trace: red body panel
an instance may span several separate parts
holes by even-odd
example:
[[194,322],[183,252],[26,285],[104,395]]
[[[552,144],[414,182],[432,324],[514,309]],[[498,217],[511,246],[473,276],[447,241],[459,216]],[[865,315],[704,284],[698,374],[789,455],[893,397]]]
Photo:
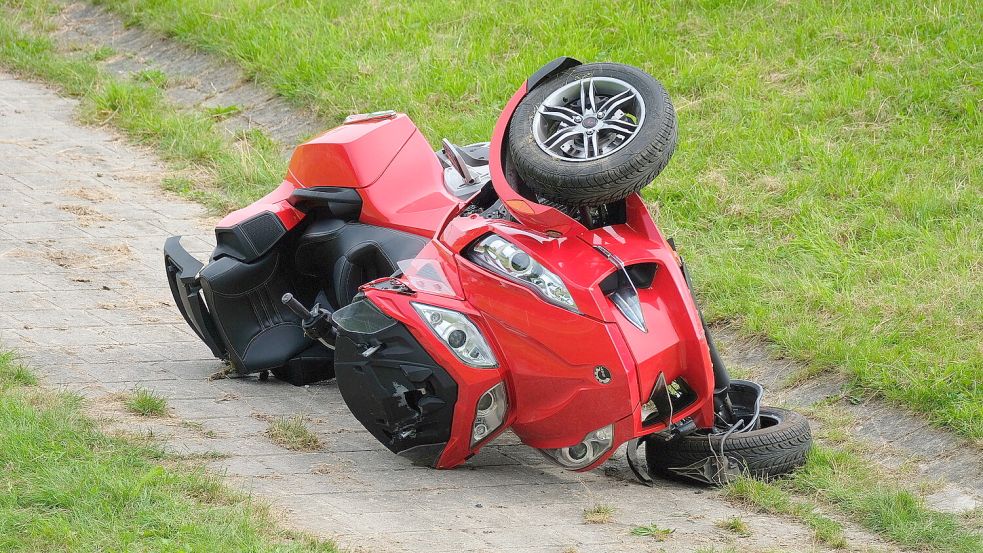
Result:
[[434,235],[450,209],[460,204],[460,200],[450,195],[443,185],[443,170],[427,141],[406,115],[398,114],[391,117],[341,125],[297,147],[292,155],[285,180],[277,189],[250,205],[227,215],[216,226],[221,229],[229,228],[264,212],[275,213],[288,231],[304,218],[304,214],[289,203],[288,198],[297,188],[326,187],[355,188],[364,201],[360,221],[369,224],[388,227],[429,237]]
[[415,131],[376,181],[359,190],[363,203],[360,221],[369,224],[388,227],[429,237],[433,237],[450,210],[462,202],[448,193],[443,183],[443,169],[429,144],[419,131]]
[[281,185],[259,200],[243,208],[228,214],[216,225],[216,229],[227,229],[252,218],[264,212],[270,212],[276,214],[287,231],[291,229],[304,218],[305,214],[295,208],[288,202],[288,198],[298,186],[285,179]]
[[326,132],[297,147],[290,160],[287,179],[300,187],[329,186],[351,188],[364,188],[376,182],[411,137],[420,133],[406,115],[400,114],[392,117],[342,125]]

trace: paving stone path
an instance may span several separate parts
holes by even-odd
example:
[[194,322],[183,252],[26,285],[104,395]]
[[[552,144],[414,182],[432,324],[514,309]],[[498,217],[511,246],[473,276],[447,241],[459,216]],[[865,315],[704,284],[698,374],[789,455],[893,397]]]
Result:
[[[277,507],[284,524],[338,540],[342,546],[361,551],[452,551],[569,552],[692,551],[701,546],[732,545],[741,551],[814,549],[810,532],[794,522],[748,512],[725,502],[716,491],[663,483],[649,489],[635,483],[623,462],[617,459],[589,474],[572,474],[553,467],[510,436],[504,436],[461,468],[447,472],[415,467],[385,450],[350,416],[333,382],[300,388],[271,379],[208,379],[223,367],[191,333],[172,304],[162,268],[161,244],[168,235],[185,234],[184,245],[202,258],[212,249],[211,220],[200,206],[163,193],[158,185],[165,168],[147,152],[127,144],[109,130],[78,126],[73,120],[74,103],[43,87],[0,73],[0,344],[18,351],[48,386],[79,392],[107,427],[155,434],[174,452],[212,457],[208,467]],[[304,415],[325,445],[312,453],[291,452],[272,443],[265,434],[270,417]],[[141,419],[125,413],[119,397],[141,387],[167,396],[170,415],[164,419]],[[653,524],[676,530],[665,543],[629,535],[633,526]],[[582,510],[600,504],[616,508],[613,523],[585,525]],[[752,536],[739,539],[714,525],[731,516],[741,516],[752,529]],[[883,545],[864,534],[849,530],[850,543]]]

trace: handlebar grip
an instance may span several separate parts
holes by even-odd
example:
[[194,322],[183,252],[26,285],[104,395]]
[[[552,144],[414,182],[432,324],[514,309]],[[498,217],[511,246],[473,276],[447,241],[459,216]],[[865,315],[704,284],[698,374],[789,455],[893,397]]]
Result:
[[285,293],[281,299],[282,304],[303,320],[311,319],[311,314],[309,310],[302,305],[291,293]]

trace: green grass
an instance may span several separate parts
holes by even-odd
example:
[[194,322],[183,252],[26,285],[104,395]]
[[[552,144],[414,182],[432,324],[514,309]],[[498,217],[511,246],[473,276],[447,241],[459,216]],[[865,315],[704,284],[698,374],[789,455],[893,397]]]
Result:
[[134,74],[134,79],[138,81],[144,82],[149,84],[156,88],[165,88],[168,83],[167,75],[162,71],[158,69],[145,69]]
[[714,524],[719,528],[723,529],[742,537],[747,537],[751,535],[750,528],[744,520],[737,516],[718,521]]
[[34,386],[38,383],[36,377],[25,367],[18,362],[13,352],[0,350],[0,393],[5,392],[8,388],[15,387]]
[[797,519],[811,529],[817,542],[838,549],[847,547],[847,542],[843,535],[843,529],[841,524],[819,513],[813,503],[805,500],[793,498],[788,492],[780,486],[749,478],[742,478],[728,485],[726,495],[733,499],[738,499],[750,506],[769,514],[783,515]]
[[300,451],[317,451],[322,445],[317,435],[308,428],[300,415],[292,417],[277,417],[268,422],[267,434],[274,443],[291,450]]
[[586,524],[603,524],[610,523],[613,519],[615,510],[612,506],[603,504],[598,504],[583,510],[583,519]]
[[867,460],[850,452],[817,445],[810,454],[810,459],[805,468],[796,473],[790,482],[791,487],[797,491],[815,496],[833,504],[868,528],[904,546],[929,548],[938,551],[975,553],[983,550],[983,536],[968,530],[954,516],[928,509],[921,498],[911,491],[891,482]]
[[970,515],[963,517],[935,511],[927,507],[919,495],[916,482],[899,472],[888,472],[870,459],[875,454],[847,431],[858,425],[832,401],[811,408],[810,416],[821,423],[815,435],[817,441],[809,455],[806,464],[787,479],[769,483],[751,479],[741,479],[726,487],[725,494],[764,512],[792,517],[811,527],[817,540],[831,547],[842,548],[847,546],[841,524],[820,513],[819,506],[839,511],[862,526],[895,543],[912,549],[953,553],[983,551],[983,535]]
[[101,434],[81,412],[81,399],[71,394],[54,395],[35,386],[31,373],[18,364],[10,353],[0,353],[0,466],[4,467],[0,488],[0,552],[68,551],[138,551],[185,552],[190,551],[335,552],[334,545],[278,529],[270,513],[264,507],[223,487],[218,480],[195,466],[173,461],[151,443]]
[[635,527],[631,529],[630,534],[634,536],[649,537],[661,542],[664,541],[676,531],[674,529],[662,528],[655,524]]
[[285,3],[272,0],[101,0],[130,20],[238,62],[250,76],[337,123],[345,114],[391,108],[407,111],[433,142],[444,136],[463,143],[487,138],[503,103],[523,78],[552,57],[569,54],[586,61],[609,60],[637,64],[665,82],[679,111],[681,144],[666,173],[644,195],[658,207],[660,225],[681,244],[711,317],[739,321],[745,332],[767,336],[787,354],[807,363],[812,371],[841,367],[862,385],[972,437],[983,438],[983,360],[978,333],[983,324],[983,290],[979,245],[983,237],[983,128],[979,106],[983,105],[983,4],[975,1],[721,2],[675,2],[475,3],[457,0],[376,2],[377,10],[341,0]]
[[166,398],[154,392],[144,389],[138,389],[131,395],[126,398],[124,403],[129,410],[139,415],[149,417],[164,417],[167,413],[167,407]]

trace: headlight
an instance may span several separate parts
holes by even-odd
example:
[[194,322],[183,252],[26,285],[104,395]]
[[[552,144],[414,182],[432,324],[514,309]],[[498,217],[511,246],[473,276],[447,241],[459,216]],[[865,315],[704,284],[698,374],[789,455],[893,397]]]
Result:
[[498,366],[495,357],[487,343],[477,328],[464,314],[452,310],[419,303],[411,302],[414,308],[442,342],[463,362],[470,366],[480,368],[489,368]]
[[554,449],[541,449],[539,450],[564,468],[571,470],[581,469],[592,464],[612,447],[614,435],[614,425],[612,424],[589,433],[582,442],[572,446]]
[[477,264],[531,288],[548,301],[576,313],[578,309],[563,281],[556,275],[545,268],[519,247],[496,235],[491,234],[481,240],[471,248],[466,257]]
[[488,436],[503,424],[508,406],[508,402],[504,383],[499,383],[480,396],[476,408],[476,414],[473,426],[471,445],[473,446]]

